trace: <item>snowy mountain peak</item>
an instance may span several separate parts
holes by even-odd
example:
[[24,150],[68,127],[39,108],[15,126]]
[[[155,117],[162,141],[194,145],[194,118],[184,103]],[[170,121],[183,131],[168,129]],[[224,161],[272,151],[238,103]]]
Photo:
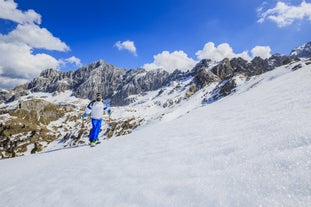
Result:
[[290,56],[294,57],[303,58],[307,58],[311,57],[311,42],[309,42],[307,43],[302,45],[296,48],[291,51]]

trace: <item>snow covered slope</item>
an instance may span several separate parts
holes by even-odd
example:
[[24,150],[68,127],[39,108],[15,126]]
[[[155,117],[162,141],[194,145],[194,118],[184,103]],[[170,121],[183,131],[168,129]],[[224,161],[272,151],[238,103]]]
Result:
[[[307,207],[311,205],[311,64],[295,71],[284,66],[251,79],[237,88],[236,93],[211,104],[201,105],[202,96],[209,96],[202,91],[189,100],[181,103],[173,110],[168,111],[161,117],[161,121],[152,121],[128,135],[106,140],[94,148],[83,146],[49,151],[39,154],[0,161],[1,174],[0,179],[0,206],[67,207],[102,206],[128,207],[137,206],[147,207],[158,206],[247,207],[258,206]],[[150,105],[150,111],[156,114],[156,106]],[[142,114],[143,110],[132,108]]]

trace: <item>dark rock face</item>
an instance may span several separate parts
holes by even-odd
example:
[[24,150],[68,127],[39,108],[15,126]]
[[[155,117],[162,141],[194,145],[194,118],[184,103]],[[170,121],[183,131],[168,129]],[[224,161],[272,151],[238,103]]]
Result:
[[217,82],[219,83],[213,91],[212,93],[212,97],[207,100],[201,101],[204,103],[211,103],[221,98],[230,94],[235,91],[236,84],[234,80],[234,77],[241,75],[245,77],[250,77],[262,74],[275,68],[283,65],[291,63],[298,59],[282,55],[276,54],[267,59],[263,59],[259,57],[255,57],[252,61],[249,62],[241,58],[234,58],[230,60],[227,58],[223,59],[220,63],[210,69],[202,67],[196,67],[199,66],[206,65],[208,68],[207,60],[198,64],[193,70],[194,80],[198,89],[207,85],[212,82]]
[[214,67],[213,67],[211,71],[216,75],[222,80],[228,79],[234,76],[234,70],[229,59],[227,58],[225,58],[221,63]]
[[191,90],[188,92],[192,93],[190,91],[193,91],[193,89],[198,90],[210,84],[210,83],[220,81],[220,80],[219,76],[215,75],[212,71],[208,69],[211,61],[207,59],[203,59],[192,69],[191,74],[193,77],[193,83],[195,84],[195,88],[193,85]]
[[78,70],[77,73],[73,73],[73,80],[75,80],[75,83],[72,88],[74,92],[73,93],[76,97],[94,99],[97,92],[101,92],[103,97],[111,97],[116,89],[122,82],[123,77],[126,72],[124,69],[120,69],[112,65],[104,63],[105,62],[101,61],[96,64],[90,67],[82,68],[82,70]]
[[54,69],[48,69],[43,71],[42,71],[39,77],[34,79],[27,85],[27,89],[29,89],[33,92],[43,92],[41,91],[48,92],[61,91],[61,87],[65,87],[65,80],[60,78],[61,74],[63,74],[63,73]]
[[121,105],[126,105],[134,101],[134,100],[128,98],[130,95],[137,94],[158,89],[163,86],[166,82],[169,75],[169,73],[163,70],[157,69],[159,70],[148,71],[148,72],[144,69],[140,69],[138,70],[130,70],[123,76],[123,80],[119,85],[117,88],[116,92],[111,98],[113,106],[114,105],[123,106]]
[[194,81],[199,89],[200,89],[213,82],[217,82],[220,81],[220,78],[216,75],[206,68],[201,68],[197,70],[194,77]]
[[290,62],[292,60],[288,58],[289,57],[278,55],[274,55],[267,59],[263,59],[259,57],[255,57],[251,62],[247,62],[247,61],[241,58],[234,58],[230,60],[226,58],[219,64],[211,69],[212,72],[219,77],[220,77],[221,80],[225,80],[229,79],[238,74],[242,74],[248,77],[261,74],[280,66],[283,65],[283,62],[286,61]]

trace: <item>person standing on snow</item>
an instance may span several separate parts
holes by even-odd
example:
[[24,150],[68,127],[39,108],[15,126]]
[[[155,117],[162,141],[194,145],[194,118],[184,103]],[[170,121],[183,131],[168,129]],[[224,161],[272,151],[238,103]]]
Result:
[[91,115],[92,129],[91,129],[89,137],[90,145],[93,146],[98,143],[99,143],[99,139],[98,138],[100,131],[102,123],[102,121],[104,117],[104,111],[107,111],[108,115],[108,121],[110,121],[111,110],[109,109],[108,105],[103,102],[102,99],[101,93],[97,93],[96,96],[96,100],[91,101],[86,108],[84,113],[83,115],[83,119],[86,119],[88,114],[90,113]]

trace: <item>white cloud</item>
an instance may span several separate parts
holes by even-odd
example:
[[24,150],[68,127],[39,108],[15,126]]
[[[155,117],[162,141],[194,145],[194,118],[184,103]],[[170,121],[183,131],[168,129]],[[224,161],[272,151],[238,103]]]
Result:
[[77,66],[80,67],[82,66],[81,61],[80,59],[74,56],[71,57],[64,60],[69,63]]
[[12,44],[0,42],[0,54],[6,54],[0,56],[0,80],[1,84],[0,85],[1,88],[11,88],[24,83],[37,76],[43,69],[50,68],[59,68],[59,61],[52,57],[46,54],[32,54],[31,48],[24,44]]
[[0,63],[2,70],[1,76],[5,76],[6,78],[10,78],[17,79],[15,78],[30,79],[37,75],[43,70],[47,68],[59,68],[59,62],[54,58],[46,54],[40,53],[42,54],[32,54],[32,48],[22,43],[15,43],[17,44],[10,43],[6,43],[0,42],[0,54],[6,54],[0,56]]
[[258,8],[257,7],[257,12],[258,14],[263,13],[261,12],[265,9],[264,8],[268,3],[267,2],[263,2],[261,6]]
[[198,60],[197,61],[190,58],[188,56],[184,51],[175,51],[171,53],[167,51],[164,51],[154,56],[154,60],[152,63],[144,64],[142,67],[148,70],[151,70],[161,68],[171,73],[176,69],[179,69],[183,71],[191,70],[199,60],[206,59],[210,59],[217,62],[227,58],[232,59],[230,58],[240,57],[246,60],[250,61],[254,57],[258,56],[264,59],[268,58],[272,55],[270,54],[271,50],[269,46],[256,46],[251,50],[252,58],[248,53],[248,51],[244,51],[241,53],[236,54],[228,43],[224,43],[217,46],[216,48],[213,42],[209,42],[205,44],[203,49],[196,52]]
[[142,67],[148,70],[154,70],[152,69],[162,68],[168,72],[172,72],[176,69],[182,70],[183,71],[190,70],[195,66],[196,62],[196,61],[191,58],[189,58],[187,54],[185,52],[181,51],[175,51],[171,53],[167,51],[163,51],[163,52],[158,54],[153,57],[154,58],[154,62],[152,63],[146,64]]
[[69,68],[71,67],[81,67],[82,65],[81,60],[78,58],[74,56],[64,59],[59,59],[58,61],[61,68],[71,69]]
[[137,56],[136,48],[134,42],[129,40],[122,42],[120,41],[116,42],[114,46],[118,48],[118,50],[126,50],[130,51],[133,55]]
[[253,58],[254,57],[258,56],[264,59],[271,57],[271,50],[269,46],[257,46],[255,47],[251,50]]
[[209,42],[204,45],[203,49],[196,52],[198,59],[210,59],[214,61],[220,61],[226,58],[242,57],[243,59],[250,60],[251,58],[249,56],[247,51],[245,51],[239,54],[235,54],[233,51],[232,47],[227,43],[223,43],[215,47],[215,45],[213,42]]
[[17,78],[9,78],[0,76],[0,88],[13,88],[19,85],[21,85],[26,83],[30,80],[27,79]]
[[[24,12],[18,9],[17,8],[17,4],[12,0],[0,0],[0,18],[16,22],[17,26],[14,30],[5,35],[0,33],[0,57],[0,78],[1,82],[0,87],[7,88],[11,88],[27,81],[39,75],[42,70],[49,68],[55,68],[57,69],[62,65],[63,61],[57,60],[53,57],[44,53],[34,54],[33,50],[37,49],[63,51],[68,51],[69,47],[58,38],[53,36],[46,28],[42,28],[38,25],[41,24],[41,15],[32,10]],[[68,62],[76,64],[78,59],[69,58]]]
[[10,20],[20,24],[27,23],[34,23],[41,24],[41,15],[37,13],[33,10],[29,10],[25,12],[23,12],[17,9],[17,4],[13,1],[15,0],[0,0],[0,18]]
[[6,42],[21,42],[26,44],[33,48],[39,48],[48,50],[67,51],[69,50],[69,47],[63,42],[58,38],[54,37],[46,28],[41,28],[37,25],[31,24],[25,24],[21,25],[22,24],[18,25],[16,29],[12,31],[7,35],[0,37],[0,40],[2,40]]
[[311,22],[311,3],[308,3],[304,1],[302,1],[300,5],[296,6],[292,6],[287,4],[283,2],[278,2],[274,8],[270,9],[267,10],[263,12],[263,8],[261,8],[257,10],[260,17],[258,21],[259,23],[263,23],[266,19],[270,20],[274,22],[279,26],[277,27],[285,27],[291,25],[296,20],[302,20],[305,18],[309,21]]

